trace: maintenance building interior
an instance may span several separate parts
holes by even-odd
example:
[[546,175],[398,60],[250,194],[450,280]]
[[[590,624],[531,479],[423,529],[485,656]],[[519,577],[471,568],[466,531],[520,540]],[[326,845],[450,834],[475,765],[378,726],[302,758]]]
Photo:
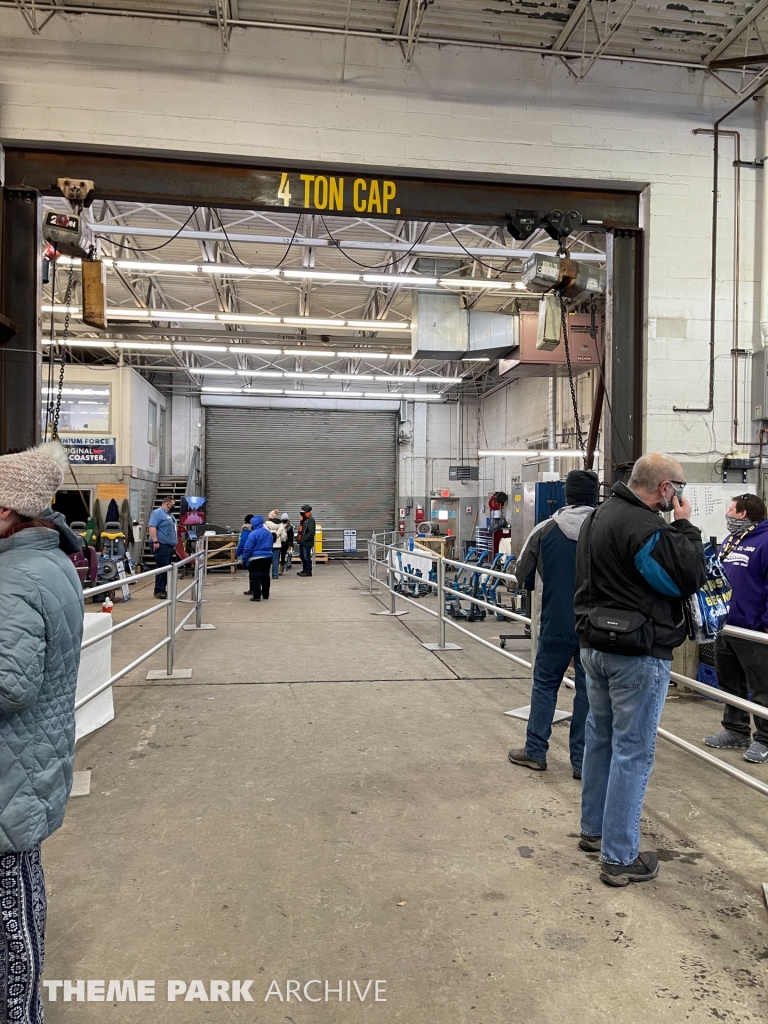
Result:
[[[437,537],[453,558],[517,556],[531,528],[560,504],[567,471],[589,464],[607,492],[644,452],[667,452],[682,463],[696,524],[721,541],[728,498],[745,490],[766,496],[768,416],[768,107],[768,1],[669,3],[635,0],[310,0],[288,5],[262,0],[0,0],[0,453],[24,450],[57,428],[70,451],[71,472],[53,501],[69,522],[106,522],[116,501],[133,564],[152,567],[145,522],[164,496],[204,498],[209,565],[195,628],[177,632],[170,675],[165,614],[152,615],[152,585],[115,586],[111,622],[140,617],[110,638],[112,685],[107,718],[78,738],[75,768],[85,787],[43,852],[49,898],[45,977],[55,979],[157,979],[157,1001],[47,1001],[47,1024],[244,1021],[262,1024],[395,1024],[709,1023],[765,1020],[768,938],[765,768],[722,753],[729,774],[690,750],[719,723],[720,704],[682,682],[671,688],[641,827],[664,861],[658,883],[618,892],[599,886],[593,858],[578,854],[579,787],[568,769],[567,728],[555,724],[547,773],[519,773],[505,758],[526,722],[506,713],[529,703],[531,636],[518,621],[458,603],[437,632],[434,592],[402,571],[421,535]],[[307,502],[323,532],[312,579],[281,576],[261,610],[246,601],[231,542],[248,515],[281,510],[295,523]],[[384,998],[285,1001],[287,979],[382,980]],[[209,979],[251,979],[252,1000],[212,999]],[[541,309],[564,262],[574,269],[571,286],[546,322]],[[204,979],[204,996],[166,1000],[167,979]],[[675,672],[702,679],[691,644],[675,653]],[[492,600],[520,612],[503,585]]]

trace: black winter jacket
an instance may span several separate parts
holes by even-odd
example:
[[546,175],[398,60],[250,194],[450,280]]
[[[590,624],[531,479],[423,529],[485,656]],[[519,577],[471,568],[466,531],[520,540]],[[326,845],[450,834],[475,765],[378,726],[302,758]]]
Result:
[[[581,531],[577,549],[575,601],[576,627],[582,647],[631,655],[647,655],[671,661],[673,649],[682,643],[686,634],[682,601],[703,585],[706,577],[701,531],[685,519],[668,523],[621,482],[612,487],[612,496],[591,515]],[[620,612],[639,612],[646,622],[636,635],[637,645],[618,649],[606,631],[596,629],[589,612],[598,608]]]
[[315,542],[316,527],[315,518],[310,515],[300,520],[298,542],[300,546],[313,546]]

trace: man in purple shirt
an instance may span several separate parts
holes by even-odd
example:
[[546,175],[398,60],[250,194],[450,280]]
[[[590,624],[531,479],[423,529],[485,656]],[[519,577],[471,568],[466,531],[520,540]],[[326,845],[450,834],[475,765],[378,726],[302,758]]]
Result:
[[[728,619],[728,625],[763,633],[768,632],[768,522],[765,503],[757,495],[746,493],[731,500],[726,516],[729,536],[720,548],[720,557],[733,590]],[[720,690],[747,700],[768,708],[768,647],[758,642],[721,634],[715,641],[715,664]],[[754,716],[755,734],[751,734],[749,712],[726,704],[722,720],[723,731],[704,739],[706,745],[720,749],[744,749],[744,760],[755,763],[768,763],[768,719]]]

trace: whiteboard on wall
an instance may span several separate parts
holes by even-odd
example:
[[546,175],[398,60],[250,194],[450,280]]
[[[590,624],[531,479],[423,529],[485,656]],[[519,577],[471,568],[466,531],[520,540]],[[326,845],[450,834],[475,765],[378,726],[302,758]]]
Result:
[[727,534],[725,516],[730,500],[736,495],[745,492],[746,485],[740,485],[735,481],[731,483],[700,483],[688,484],[685,490],[685,494],[692,506],[691,522],[700,527],[705,537],[716,536],[721,542]]

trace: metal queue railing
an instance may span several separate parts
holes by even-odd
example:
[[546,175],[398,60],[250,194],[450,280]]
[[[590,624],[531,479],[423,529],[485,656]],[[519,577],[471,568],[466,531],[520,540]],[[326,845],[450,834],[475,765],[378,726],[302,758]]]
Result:
[[[446,621],[454,629],[517,665],[533,670],[537,645],[537,619],[535,593],[531,595],[531,617],[525,616],[499,605],[489,603],[474,595],[465,595],[468,603],[485,608],[505,618],[530,625],[532,652],[530,661],[501,648],[445,615],[445,596],[458,593],[445,585],[445,566],[499,578],[505,582],[518,583],[515,576],[473,564],[442,557],[422,546],[413,552],[397,543],[397,533],[374,534],[368,544],[369,589],[362,592],[367,596],[377,595],[376,585],[383,586],[390,594],[390,609],[373,614],[401,616],[408,613],[396,610],[396,600],[412,604],[437,619],[437,643],[423,645],[434,652],[461,649],[445,642]],[[768,785],[660,726],[658,736],[763,795],[768,797]],[[758,717],[768,719],[768,708],[735,696],[679,673],[671,672],[671,680],[717,701],[737,707]],[[394,551],[402,554],[413,553],[436,562],[437,581],[431,581],[394,566]],[[429,586],[438,598],[436,611],[395,590],[394,583],[400,577],[411,578]],[[768,633],[761,633],[727,625],[722,632],[727,635],[768,645]],[[569,689],[576,689],[572,677],[564,676],[563,682]],[[386,568],[386,579],[380,579],[378,573],[380,567]],[[378,557],[386,552],[386,559]]]
[[[191,617],[195,615],[195,625],[189,629],[203,629],[202,616],[203,593],[208,553],[208,540],[204,537],[198,550],[190,556],[166,566],[122,578],[84,590],[83,595],[85,599],[116,590],[124,586],[133,586],[163,573],[168,573],[167,598],[140,612],[83,641],[81,651],[86,649],[152,615],[166,610],[166,632],[165,637],[74,704],[76,711],[95,698],[158,652],[166,648],[166,672],[169,677],[174,674],[175,638],[186,625]],[[192,607],[177,625],[176,621],[178,603],[193,590]],[[194,578],[189,585],[179,590],[180,569],[194,563]]]

